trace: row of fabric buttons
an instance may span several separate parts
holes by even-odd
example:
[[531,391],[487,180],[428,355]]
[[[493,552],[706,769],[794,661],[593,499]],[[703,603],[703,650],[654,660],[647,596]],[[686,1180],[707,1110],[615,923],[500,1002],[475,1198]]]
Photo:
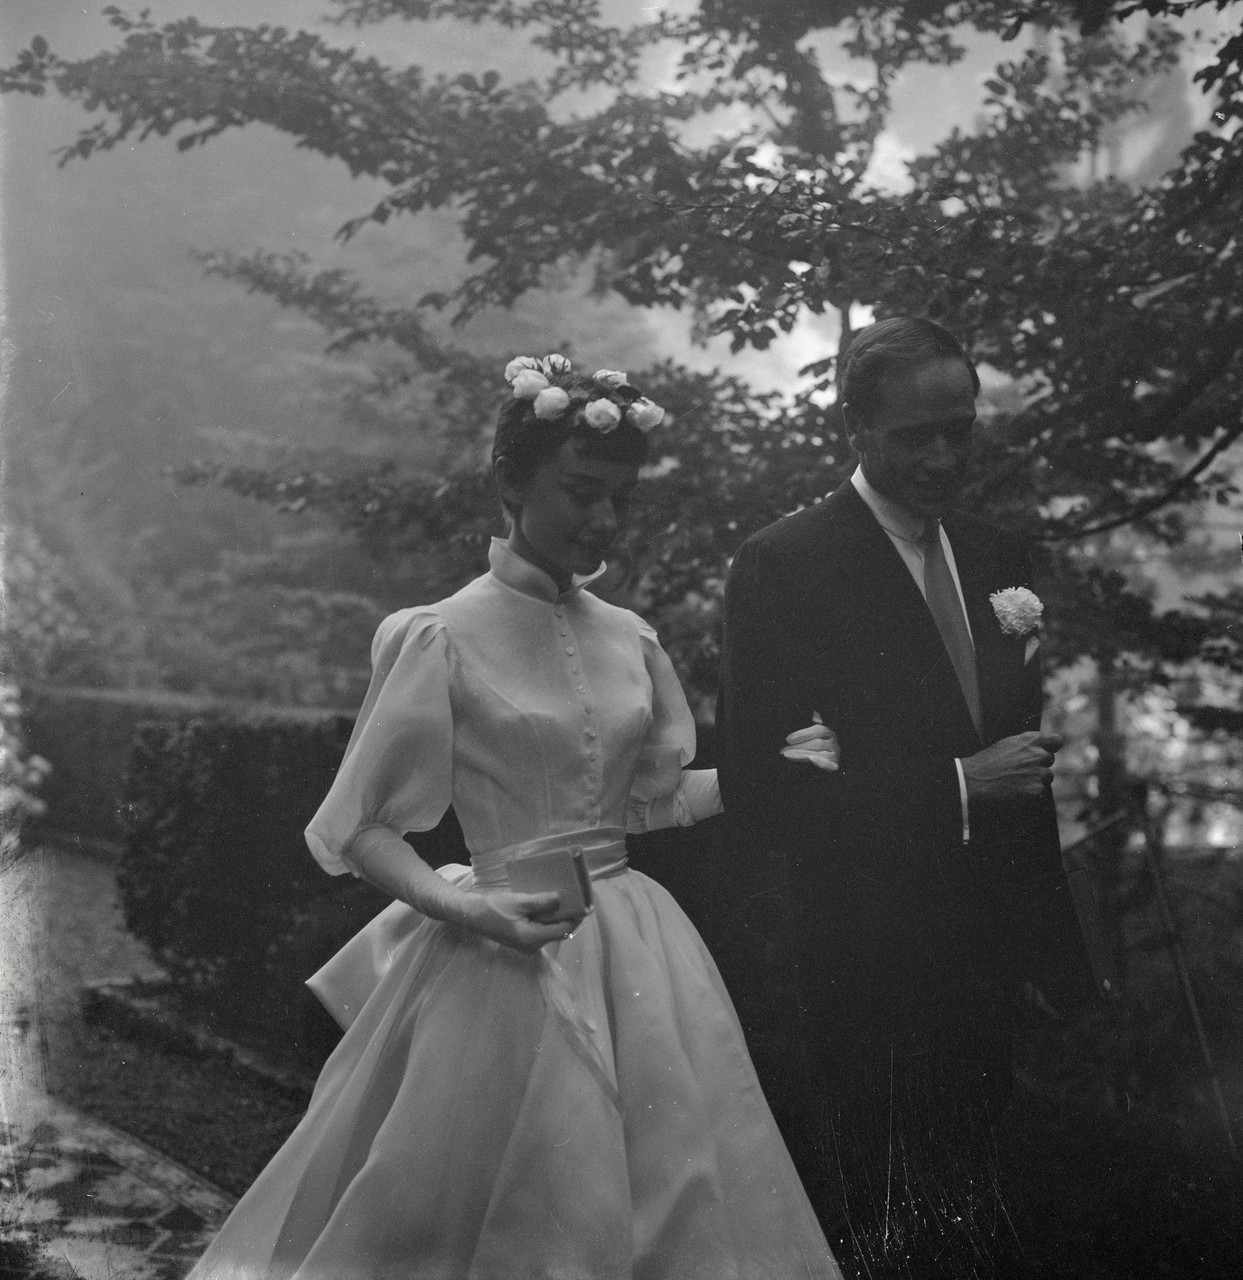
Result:
[[589,825],[598,826],[600,822],[599,788],[600,776],[598,763],[600,752],[596,743],[598,731],[593,722],[594,709],[587,697],[587,686],[577,656],[577,650],[564,607],[557,605],[553,611],[564,652],[570,660],[568,664],[569,673],[575,680],[575,689],[582,700],[582,712],[585,723],[583,733],[589,744],[586,753],[588,764],[585,776],[586,803],[583,809]]
[[[597,742],[599,734],[597,729],[591,721],[591,711],[589,707],[583,712],[587,722],[583,732],[589,746],[587,754],[590,761],[596,761],[600,754]],[[600,811],[598,796],[588,802],[587,815],[590,825],[599,825],[600,819]]]

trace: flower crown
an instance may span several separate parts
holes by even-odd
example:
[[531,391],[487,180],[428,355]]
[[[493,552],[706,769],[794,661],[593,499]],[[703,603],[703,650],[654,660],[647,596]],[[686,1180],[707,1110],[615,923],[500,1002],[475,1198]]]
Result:
[[571,362],[563,355],[553,354],[540,359],[527,356],[517,357],[506,366],[505,375],[515,399],[532,401],[535,418],[551,421],[559,419],[568,412],[578,412],[581,423],[603,434],[612,432],[624,419],[642,432],[648,432],[662,421],[665,410],[643,395],[630,384],[625,372],[603,369],[593,375],[594,390],[580,386],[568,388],[558,384],[568,380],[572,370]]

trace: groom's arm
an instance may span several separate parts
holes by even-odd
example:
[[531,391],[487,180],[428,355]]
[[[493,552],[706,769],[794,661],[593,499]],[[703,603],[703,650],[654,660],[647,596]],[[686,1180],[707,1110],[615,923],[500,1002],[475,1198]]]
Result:
[[[808,628],[806,590],[797,568],[760,541],[752,540],[742,546],[732,568],[726,594],[723,669],[718,721],[721,746],[720,779],[726,811],[731,817],[796,850],[812,844],[847,858],[858,844],[849,834],[865,831],[869,874],[897,873],[943,849],[962,844],[962,810],[955,758],[908,753],[896,742],[892,755],[855,768],[850,760],[849,725],[833,719],[850,700],[851,653],[834,651],[829,635],[818,638],[817,650],[828,670],[817,673],[817,688],[835,682],[842,690],[841,705],[813,706],[794,640]],[[842,768],[830,773],[779,756],[786,734],[808,721],[815,710],[843,738]]]

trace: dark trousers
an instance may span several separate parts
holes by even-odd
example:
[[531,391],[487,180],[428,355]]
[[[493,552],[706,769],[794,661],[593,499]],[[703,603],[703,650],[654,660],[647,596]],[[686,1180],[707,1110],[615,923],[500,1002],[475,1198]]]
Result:
[[1012,1074],[1009,1038],[1003,1035],[961,1031],[954,1034],[879,1036],[869,1043],[809,1038],[797,1046],[756,1045],[756,1066],[792,1157],[845,1275],[870,1280],[940,1277],[967,1280],[999,1280],[1019,1272],[1015,1239],[999,1164],[998,1135],[1009,1097]]
[[926,1010],[923,1028],[857,1030],[873,1011],[862,994],[856,1000],[855,1030],[828,1011],[833,996],[822,980],[835,969],[833,962],[799,946],[808,929],[800,928],[792,878],[781,854],[752,844],[734,866],[736,891],[718,910],[737,904],[715,954],[743,1024],[760,1081],[812,1203],[846,1277],[987,1280],[1009,1280],[1017,1245],[1007,1215],[1007,1194],[998,1177],[998,1136],[1012,1087],[1010,1023],[1000,996],[966,1003],[975,1021],[952,1027]]

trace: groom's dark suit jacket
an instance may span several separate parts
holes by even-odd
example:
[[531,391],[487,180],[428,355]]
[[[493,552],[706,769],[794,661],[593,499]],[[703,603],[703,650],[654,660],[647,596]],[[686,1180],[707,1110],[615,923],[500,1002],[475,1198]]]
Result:
[[[1029,583],[1028,556],[1014,536],[970,517],[946,518],[977,655],[984,733],[977,734],[931,613],[895,547],[849,481],[828,498],[757,533],[737,553],[727,590],[723,681],[718,716],[725,811],[752,843],[784,851],[804,1032],[830,1056],[846,1045],[883,1047],[897,1038],[1007,1030],[1013,992],[1025,977],[1058,995],[1056,978],[1065,977],[1080,991],[1085,977],[1062,873],[1054,809],[1049,796],[970,814],[970,842],[964,847],[960,793],[954,759],[1040,724],[1042,696],[1039,656],[1025,663],[1025,639],[1003,635],[988,598],[992,592]],[[831,774],[779,756],[786,734],[809,723],[815,711],[836,731],[841,747],[841,771]]]

